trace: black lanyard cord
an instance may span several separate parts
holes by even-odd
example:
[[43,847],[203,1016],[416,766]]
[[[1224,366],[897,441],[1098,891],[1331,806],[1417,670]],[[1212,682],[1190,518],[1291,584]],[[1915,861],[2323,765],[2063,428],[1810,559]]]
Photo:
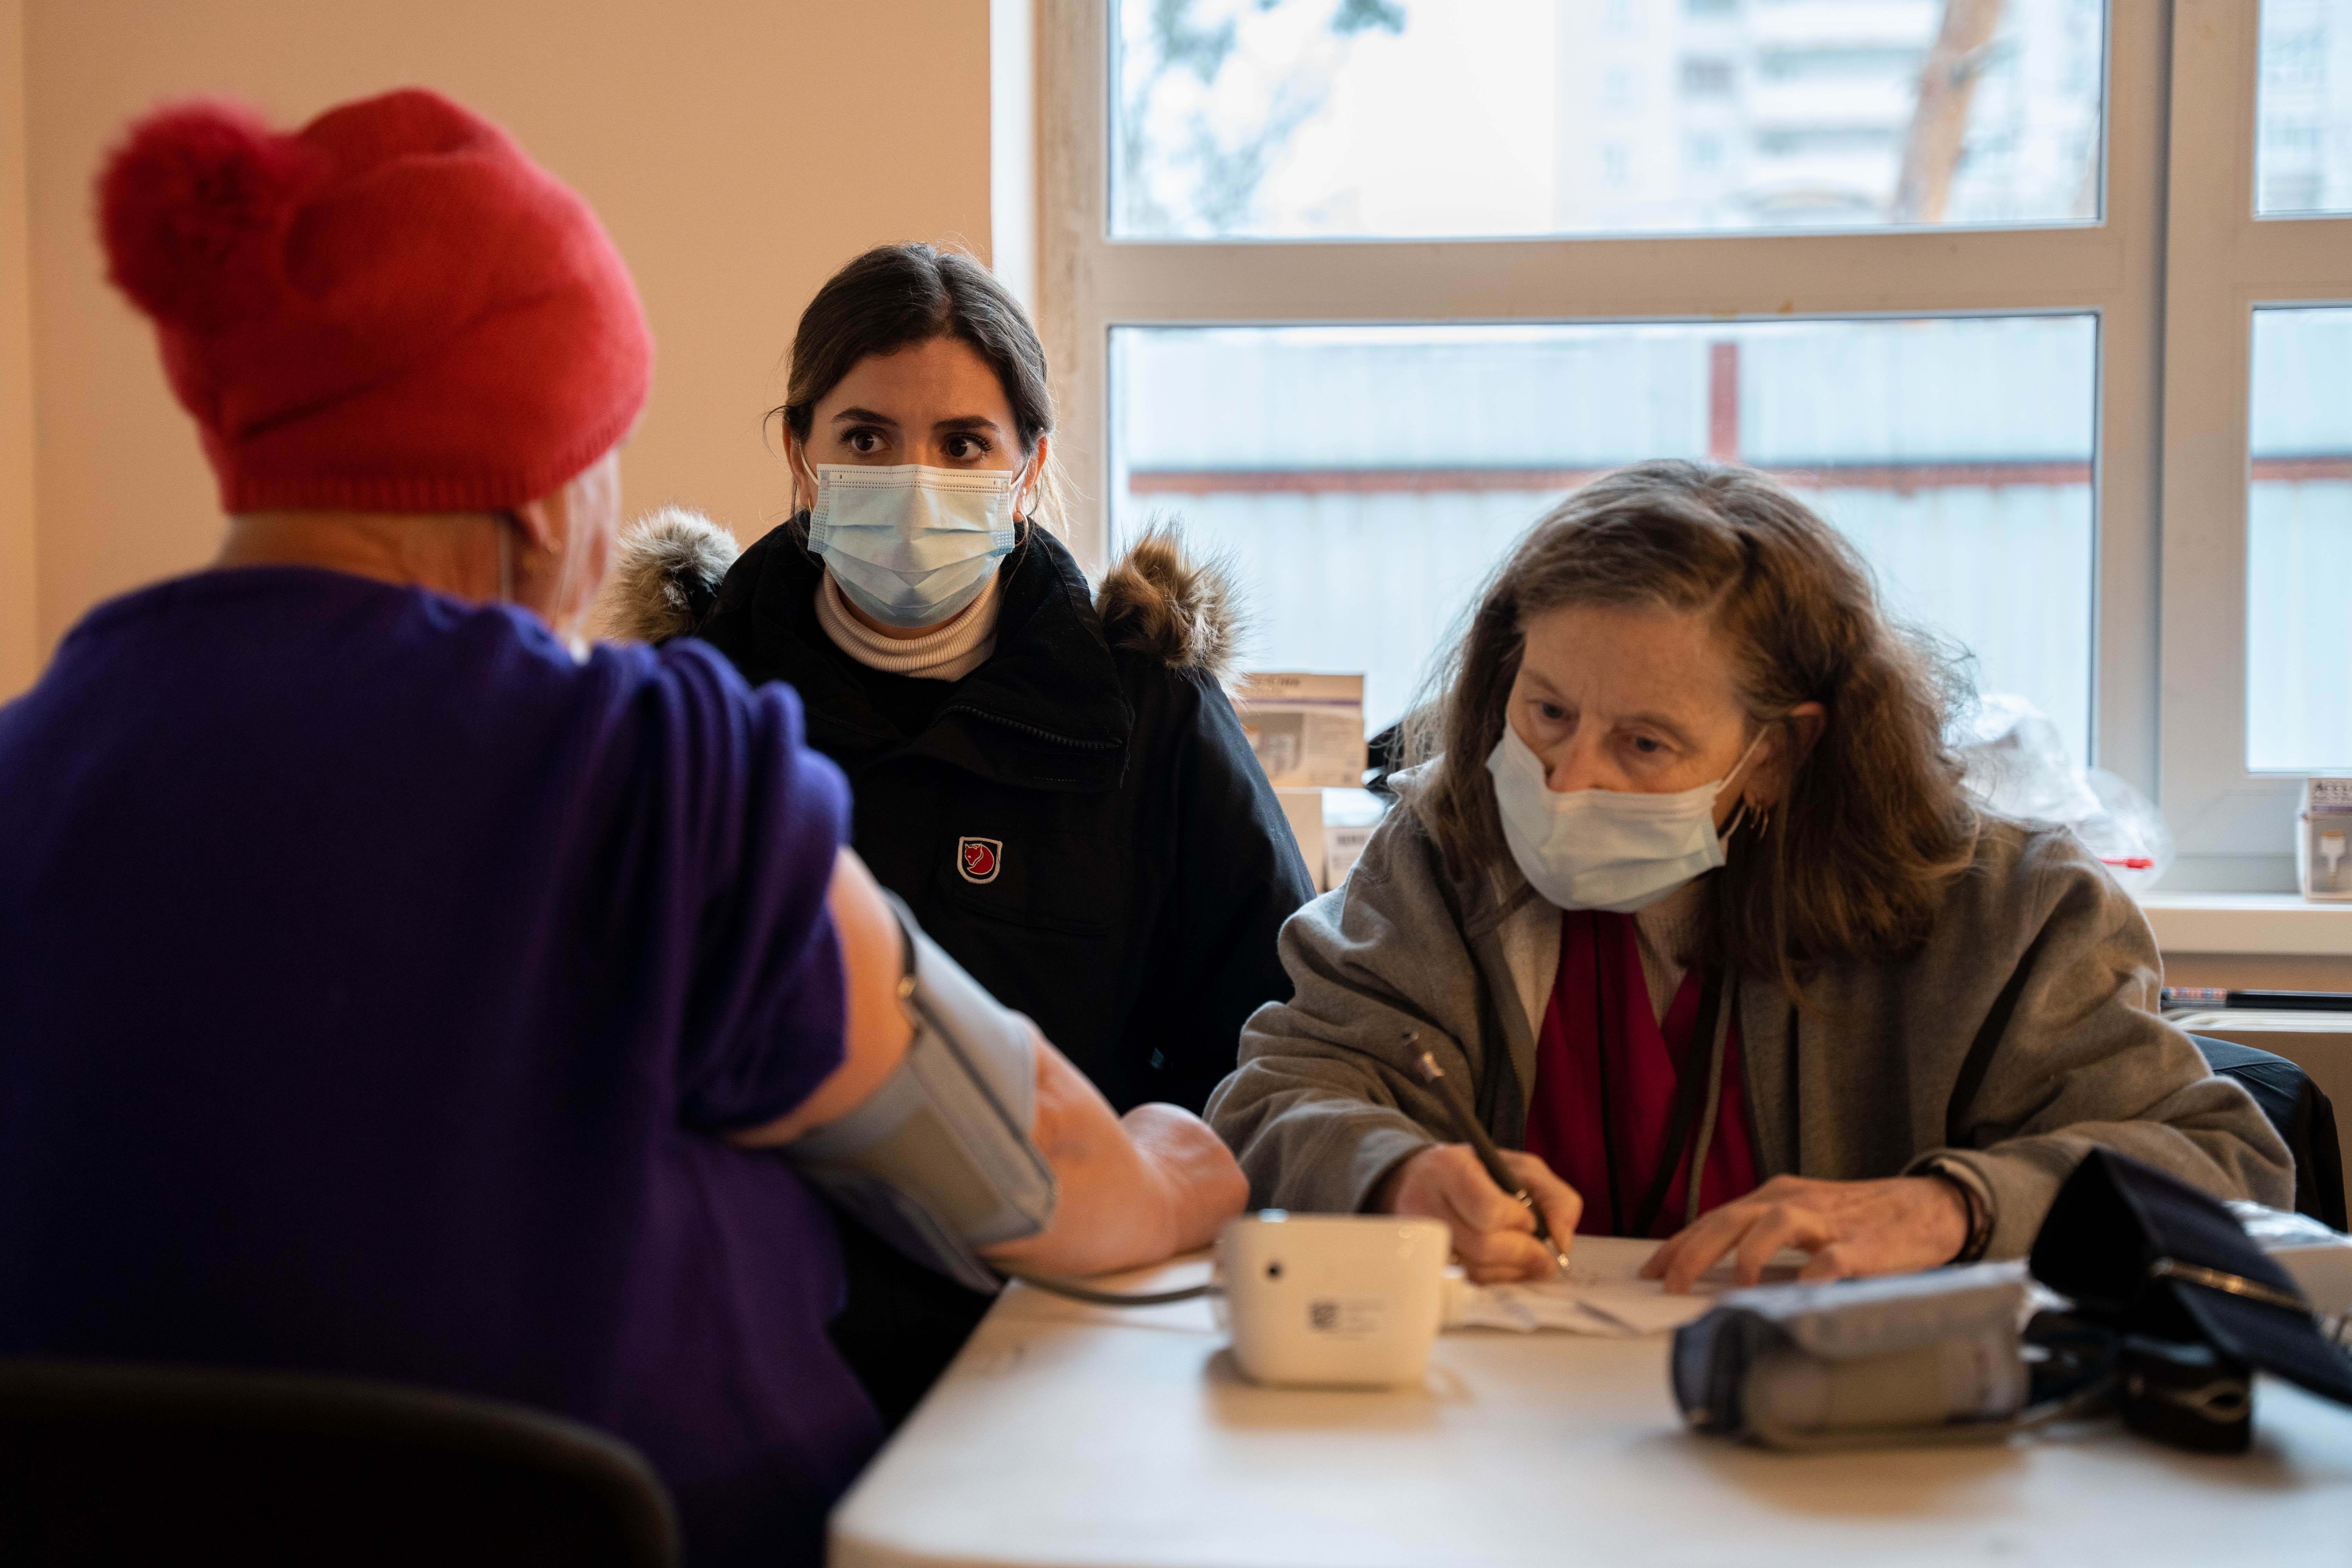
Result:
[[1599,920],[1588,920],[1587,926],[1591,957],[1595,1054],[1600,1092],[1600,1121],[1603,1146],[1604,1166],[1608,1175],[1612,1236],[1626,1236],[1618,1185],[1617,1167],[1612,1127],[1614,1106],[1609,1077],[1609,1033],[1603,997],[1603,961],[1599,937]]
[[[1657,1218],[1673,1181],[1689,1150],[1702,1102],[1706,1100],[1711,1058],[1722,994],[1721,973],[1709,973],[1703,984],[1699,1012],[1678,1069],[1680,1074],[1665,1144],[1632,1236],[1647,1237]],[[1694,1168],[1689,1179],[1696,1187],[1703,1173]]]
[[[1711,1075],[1709,1068],[1722,996],[1721,973],[1711,973],[1704,979],[1698,1015],[1681,1063],[1677,1064],[1678,1079],[1664,1145],[1633,1227],[1627,1229],[1620,1192],[1612,1124],[1615,1109],[1608,1068],[1611,1037],[1602,1000],[1601,962],[1596,921],[1593,924],[1593,987],[1597,1062],[1599,1070],[1604,1162],[1608,1173],[1612,1235],[1647,1237],[1664,1206],[1665,1197],[1691,1144],[1693,1133]],[[1703,1173],[1695,1169],[1690,1177],[1695,1186]],[[1630,1007],[1630,999],[1621,999],[1621,1006]]]
[[[1720,1122],[1722,1107],[1722,1079],[1727,1064],[1728,1037],[1732,1025],[1727,1021],[1717,1024],[1721,1035],[1707,1040],[1707,1086],[1696,1134],[1696,1145],[1689,1161],[1693,1178],[1686,1184],[1684,1220],[1685,1226],[1697,1219],[1703,1192],[1703,1176]],[[1738,991],[1735,982],[1727,992],[1723,1005],[1736,1020],[1738,1005]]]

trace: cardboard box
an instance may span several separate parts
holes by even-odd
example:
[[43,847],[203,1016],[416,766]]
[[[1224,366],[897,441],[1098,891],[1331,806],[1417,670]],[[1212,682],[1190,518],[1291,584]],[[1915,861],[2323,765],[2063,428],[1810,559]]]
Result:
[[1360,787],[1368,763],[1362,714],[1363,676],[1259,671],[1248,676],[1234,700],[1236,711],[1263,769],[1276,788]]

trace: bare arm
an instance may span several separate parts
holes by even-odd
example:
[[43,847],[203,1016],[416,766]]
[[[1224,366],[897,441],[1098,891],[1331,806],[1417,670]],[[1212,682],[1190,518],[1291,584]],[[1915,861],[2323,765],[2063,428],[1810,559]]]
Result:
[[1093,1084],[1040,1035],[1035,1140],[1061,1182],[1059,1203],[1051,1226],[1036,1236],[987,1249],[984,1256],[1012,1264],[1060,1273],[1090,1274],[1147,1263],[1209,1243],[1223,1221],[1243,1210],[1248,1185],[1231,1152],[1202,1120],[1173,1105],[1147,1103],[1118,1118]]
[[[1087,1274],[1145,1263],[1203,1244],[1246,1202],[1247,1184],[1228,1150],[1203,1121],[1172,1106],[1147,1104],[1118,1119],[1091,1083],[1041,1036],[1037,1040],[1037,1102],[1033,1137],[1058,1178],[1060,1195],[1052,1226],[1038,1235],[990,1249],[988,1256],[1041,1269]],[[914,1033],[898,994],[905,961],[901,930],[863,861],[845,847],[839,855],[828,899],[847,972],[845,1060],[799,1108],[774,1122],[732,1135],[745,1147],[776,1147],[849,1113],[898,1069]]]

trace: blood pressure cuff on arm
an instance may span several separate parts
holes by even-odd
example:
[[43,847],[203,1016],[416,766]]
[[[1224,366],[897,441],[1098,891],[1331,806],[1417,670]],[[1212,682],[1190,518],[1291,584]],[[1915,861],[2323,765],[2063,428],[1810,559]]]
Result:
[[898,994],[915,1029],[904,1060],[891,1077],[849,1114],[792,1142],[783,1152],[807,1179],[896,1249],[975,1290],[994,1292],[1002,1281],[979,1257],[979,1249],[1035,1235],[1051,1224],[1058,1198],[1055,1174],[1034,1142],[1036,1060],[1031,1022],[998,1003],[920,931],[902,902],[888,899],[906,941],[907,962]]

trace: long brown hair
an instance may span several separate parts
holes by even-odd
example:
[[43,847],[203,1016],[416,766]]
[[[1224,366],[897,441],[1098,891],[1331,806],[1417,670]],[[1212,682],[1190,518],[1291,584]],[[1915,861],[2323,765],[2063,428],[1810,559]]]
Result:
[[[944,337],[973,348],[994,371],[1011,408],[1022,453],[1025,458],[1055,426],[1054,408],[1043,345],[1019,302],[986,268],[969,255],[918,242],[877,247],[853,259],[828,279],[804,310],[792,342],[785,403],[770,412],[803,445],[810,438],[814,407],[861,361]],[[1050,468],[1038,476],[1031,510],[1051,524],[1059,503],[1058,477]]]
[[[1439,678],[1443,693],[1407,721],[1405,761],[1432,764],[1413,803],[1457,881],[1511,865],[1486,762],[1500,738],[1530,618],[1568,605],[1649,605],[1705,614],[1737,662],[1735,679],[1752,725],[1779,726],[1790,762],[1784,795],[1761,833],[1742,832],[1712,887],[1707,959],[1781,982],[1794,995],[1811,964],[1840,959],[1893,961],[1916,950],[1930,930],[1940,887],[1969,860],[1978,817],[1961,789],[1959,763],[1943,740],[1947,711],[1963,689],[1955,663],[1920,634],[1892,625],[1881,611],[1868,570],[1844,539],[1788,490],[1750,468],[1659,460],[1612,471],[1571,494],[1538,521],[1490,580]],[[1786,714],[1808,700],[1823,704],[1829,721],[1808,754],[1797,755]]]

